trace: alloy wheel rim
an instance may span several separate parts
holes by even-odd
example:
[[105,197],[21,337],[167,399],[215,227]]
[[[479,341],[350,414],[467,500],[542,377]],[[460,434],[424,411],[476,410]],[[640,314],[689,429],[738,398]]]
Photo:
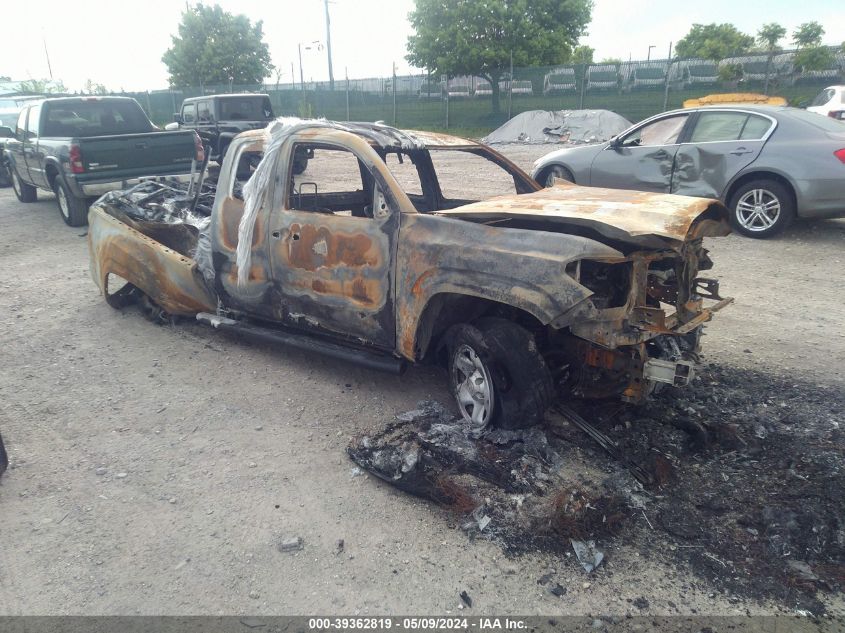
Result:
[[69,217],[69,213],[68,202],[64,189],[59,185],[56,190],[60,211],[64,217]]
[[752,189],[744,194],[738,201],[735,210],[738,223],[745,229],[752,232],[762,232],[771,229],[780,218],[781,206],[779,199],[771,192],[765,189]]
[[469,422],[477,430],[481,430],[489,424],[494,406],[494,395],[492,381],[488,370],[479,357],[476,351],[466,344],[461,344],[455,352],[453,367],[453,384],[457,402],[463,418]]

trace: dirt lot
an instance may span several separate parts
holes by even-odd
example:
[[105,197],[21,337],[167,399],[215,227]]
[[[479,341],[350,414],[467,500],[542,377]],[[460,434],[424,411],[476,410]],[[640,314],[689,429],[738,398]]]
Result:
[[[412,369],[399,379],[297,352],[250,345],[186,322],[175,327],[152,325],[133,308],[119,313],[106,306],[89,277],[84,230],[64,226],[51,196],[40,195],[38,204],[20,205],[9,188],[0,190],[0,309],[5,316],[0,336],[0,426],[13,464],[0,483],[0,614],[458,613],[461,590],[473,597],[473,613],[567,614],[758,614],[810,609],[845,615],[843,597],[809,582],[791,591],[743,582],[743,550],[722,547],[717,513],[653,524],[667,513],[665,500],[700,495],[713,507],[713,496],[739,471],[745,449],[661,449],[680,459],[679,476],[641,517],[630,514],[630,530],[598,540],[607,561],[588,577],[568,551],[526,547],[517,553],[463,532],[460,517],[355,471],[345,452],[351,438],[369,433],[424,398],[450,402],[437,369]],[[704,347],[708,366],[692,391],[679,397],[667,394],[643,412],[625,415],[633,430],[619,438],[635,455],[651,430],[660,435],[689,409],[731,417],[740,437],[767,438],[759,464],[763,491],[782,475],[783,487],[793,486],[791,446],[802,464],[833,455],[824,473],[834,487],[841,484],[845,335],[841,272],[845,263],[845,220],[799,224],[778,240],[759,242],[733,236],[708,243],[724,293],[737,298],[707,329]],[[619,466],[575,433],[563,458],[593,464],[593,475],[619,476]],[[685,531],[701,527],[697,540],[719,563],[679,554]],[[816,471],[795,488],[795,504],[835,513],[806,491]],[[740,486],[722,504],[747,504],[757,486],[754,479],[736,476]],[[504,148],[524,168],[549,147]],[[303,550],[280,552],[280,541],[302,537]],[[557,597],[540,580],[548,574],[567,592]],[[842,524],[842,515],[818,517],[822,522]],[[816,527],[799,521],[796,529],[813,531]]]

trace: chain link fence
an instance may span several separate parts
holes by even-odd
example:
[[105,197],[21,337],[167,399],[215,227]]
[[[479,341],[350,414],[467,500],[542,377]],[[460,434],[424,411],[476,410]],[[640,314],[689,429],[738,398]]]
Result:
[[795,51],[750,55],[717,61],[700,59],[653,60],[503,69],[498,75],[497,86],[482,77],[440,77],[426,73],[386,77],[319,82],[243,85],[220,85],[123,94],[136,98],[156,124],[169,123],[185,98],[210,94],[238,92],[269,93],[276,116],[289,115],[356,121],[380,121],[406,128],[443,130],[449,129],[480,136],[494,129],[514,115],[527,110],[609,109],[634,122],[666,110],[680,108],[685,100],[723,92],[753,92],[784,97],[792,105],[805,105],[825,86],[845,82],[845,53],[831,46],[826,67],[807,71],[798,65]]

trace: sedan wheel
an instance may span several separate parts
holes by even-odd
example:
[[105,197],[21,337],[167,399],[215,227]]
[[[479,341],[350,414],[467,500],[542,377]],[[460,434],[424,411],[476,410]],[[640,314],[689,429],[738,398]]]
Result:
[[756,180],[744,184],[733,193],[729,202],[731,224],[736,231],[747,236],[757,238],[765,238],[773,236],[787,227],[795,217],[795,203],[791,193],[782,183],[772,180]]
[[574,178],[571,172],[565,167],[561,165],[554,165],[549,168],[546,174],[545,182],[543,183],[545,187],[549,187],[553,186],[556,179],[570,182],[574,182]]
[[736,208],[737,222],[748,231],[757,232],[769,230],[774,226],[780,217],[781,211],[781,205],[777,197],[766,189],[754,189],[744,194],[739,200]]

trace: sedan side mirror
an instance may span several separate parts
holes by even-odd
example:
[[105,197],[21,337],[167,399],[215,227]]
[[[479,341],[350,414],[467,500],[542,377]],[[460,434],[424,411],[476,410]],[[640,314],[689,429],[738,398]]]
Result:
[[4,126],[0,126],[0,138],[13,138],[14,134],[13,130],[9,127]]

